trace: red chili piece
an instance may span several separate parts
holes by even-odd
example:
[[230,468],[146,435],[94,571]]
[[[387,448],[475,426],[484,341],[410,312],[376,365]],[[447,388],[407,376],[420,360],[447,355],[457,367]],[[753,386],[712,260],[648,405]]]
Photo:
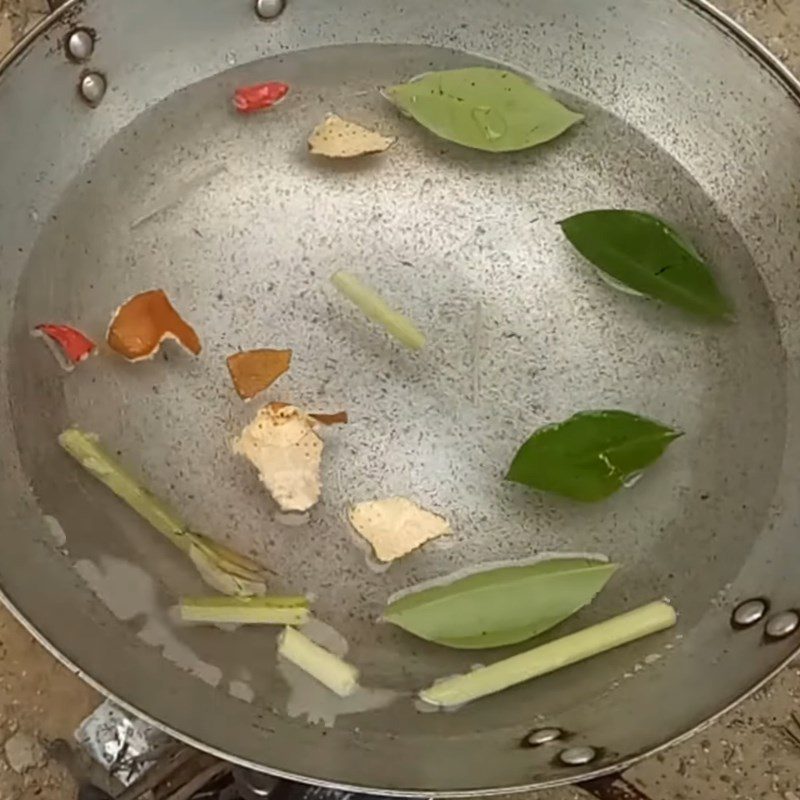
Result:
[[234,96],[234,104],[237,110],[242,113],[249,113],[270,108],[284,98],[289,91],[290,85],[280,82],[272,81],[236,89]]
[[41,324],[36,326],[35,333],[46,337],[57,345],[64,356],[67,364],[61,364],[67,368],[84,360],[96,350],[96,344],[78,330],[69,326],[52,324]]

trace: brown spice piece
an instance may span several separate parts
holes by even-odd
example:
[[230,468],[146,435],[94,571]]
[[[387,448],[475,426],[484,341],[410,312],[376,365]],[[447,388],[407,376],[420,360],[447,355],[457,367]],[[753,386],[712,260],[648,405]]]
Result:
[[346,411],[329,414],[322,414],[312,413],[308,415],[318,422],[324,425],[347,424],[348,422],[348,415]]
[[249,400],[270,386],[289,369],[292,355],[292,350],[255,349],[236,353],[227,358],[228,368],[235,388],[241,398]]
[[[342,411],[330,414],[320,413],[308,413],[307,416],[324,425],[347,424],[349,421],[348,412]],[[289,407],[290,403],[274,402],[269,405],[276,411]]]

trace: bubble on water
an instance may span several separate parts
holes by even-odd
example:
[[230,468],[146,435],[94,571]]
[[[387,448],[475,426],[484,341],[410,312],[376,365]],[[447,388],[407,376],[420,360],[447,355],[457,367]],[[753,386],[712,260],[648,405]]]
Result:
[[67,541],[67,537],[65,532],[58,519],[50,515],[44,515],[43,518],[46,524],[48,532],[56,546],[60,548],[65,546]]
[[228,693],[233,697],[248,703],[252,702],[255,696],[255,693],[249,683],[239,680],[231,680],[228,686]]

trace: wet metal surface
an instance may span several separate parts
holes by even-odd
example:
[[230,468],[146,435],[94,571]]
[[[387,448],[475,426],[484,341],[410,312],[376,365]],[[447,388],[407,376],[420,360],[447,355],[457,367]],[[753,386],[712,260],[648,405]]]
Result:
[[[173,171],[179,164],[167,160],[159,162],[158,148],[154,148],[154,152],[156,156],[156,166],[159,168],[165,167]],[[87,403],[91,405],[91,400],[88,396],[82,400],[78,389],[75,390],[79,393],[73,396],[69,403],[74,403],[78,404],[70,407],[80,410],[80,403]],[[157,247],[160,241],[159,237],[166,235],[166,232],[160,228],[156,227],[151,232],[152,238],[151,245]],[[237,214],[241,214],[243,208],[246,209],[248,205],[248,197],[243,198],[237,198],[234,204],[238,209]],[[130,435],[132,438],[129,445],[134,445],[136,444],[137,437],[143,436],[142,432],[137,430],[135,426],[131,429]],[[235,152],[237,146],[241,146],[244,142],[229,141],[226,146]],[[142,200],[146,199],[144,191],[146,178],[143,177],[140,181],[139,187],[142,191]],[[216,239],[212,239],[211,250],[221,244],[224,240],[224,235],[219,241]],[[144,126],[140,131],[140,133],[144,133],[146,139],[146,128],[147,120],[143,120],[142,122]],[[190,163],[193,161],[191,150],[186,158],[186,163]],[[730,380],[738,385],[739,378],[731,374]],[[647,553],[646,544],[643,544],[642,556],[644,557]],[[435,195],[430,199],[434,207],[438,207],[436,204],[436,199]],[[227,302],[229,303],[228,308],[233,308],[234,304],[234,301],[229,299]],[[197,200],[201,203],[200,210],[200,216],[202,219],[202,197]],[[99,258],[102,251],[98,249],[95,252],[95,257]],[[133,446],[131,446],[129,452],[133,453],[137,453],[137,449]],[[735,755],[731,757],[731,763],[736,763],[738,760]],[[703,363],[701,359],[705,357],[705,353],[702,355],[698,354],[699,363]],[[92,245],[96,248],[100,248],[103,246],[102,242]],[[181,476],[181,480],[190,480],[192,476]],[[195,143],[201,142],[203,137],[197,136]],[[95,169],[102,169],[103,166],[101,162]],[[400,242],[403,248],[407,247],[406,242]],[[361,213],[357,206],[354,211],[357,214]],[[169,113],[169,108],[165,108],[162,113]],[[300,390],[303,391],[308,391],[308,389],[303,389],[301,383]],[[90,267],[87,267],[87,278],[90,271]],[[114,276],[109,276],[109,280],[114,280]],[[223,303],[223,311],[225,306],[225,301],[218,301]],[[198,98],[198,102],[202,103],[202,98]],[[232,191],[232,189],[222,189],[225,191]],[[204,377],[201,375],[198,376],[198,380]],[[613,158],[613,153],[609,153],[609,156]],[[223,184],[223,186],[230,186],[230,184]],[[84,240],[81,244],[85,243],[89,240]],[[635,375],[631,375],[632,379],[636,377]],[[230,425],[230,420],[225,423]],[[302,127],[302,124],[298,123],[299,127]],[[166,153],[166,147],[162,152]],[[182,491],[181,492],[181,496],[185,496]],[[200,513],[199,509],[194,513]],[[108,169],[112,168],[110,163]],[[647,765],[641,769],[645,770]],[[334,246],[333,251],[335,252],[336,248]],[[167,383],[167,388],[169,388],[169,383]],[[412,67],[409,63],[408,68]],[[197,213],[197,209],[195,209],[195,213]],[[113,387],[110,391],[114,391]],[[551,404],[548,408],[552,408]],[[255,205],[252,209],[255,210]],[[198,391],[202,391],[200,388]],[[443,557],[445,561],[447,559]],[[385,235],[383,238],[386,239]],[[181,113],[186,113],[185,111]]]

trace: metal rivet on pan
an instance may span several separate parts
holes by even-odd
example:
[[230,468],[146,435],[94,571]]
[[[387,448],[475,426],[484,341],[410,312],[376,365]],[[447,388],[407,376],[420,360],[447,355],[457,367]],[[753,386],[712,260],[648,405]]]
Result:
[[780,639],[790,635],[796,631],[800,626],[800,616],[796,611],[790,610],[774,614],[767,622],[765,628],[765,633],[769,638]]
[[563,736],[563,732],[560,728],[544,728],[535,730],[528,734],[525,739],[525,744],[532,747],[538,747],[552,742],[557,740]]
[[285,0],[256,0],[255,7],[256,12],[260,18],[267,20],[276,18],[282,13],[285,7]]
[[102,100],[106,92],[107,86],[106,79],[101,73],[95,72],[88,72],[82,76],[79,86],[79,91],[83,99],[92,107],[97,106]]
[[745,601],[738,605],[733,612],[731,620],[733,626],[743,628],[749,627],[756,624],[766,615],[768,608],[767,602],[759,598]]
[[82,62],[88,59],[92,54],[94,50],[94,40],[91,34],[86,29],[79,29],[69,33],[66,45],[69,56],[76,62]]
[[558,757],[562,764],[569,766],[581,766],[591,763],[597,756],[597,752],[594,747],[586,746],[577,746],[565,749],[560,752]]

